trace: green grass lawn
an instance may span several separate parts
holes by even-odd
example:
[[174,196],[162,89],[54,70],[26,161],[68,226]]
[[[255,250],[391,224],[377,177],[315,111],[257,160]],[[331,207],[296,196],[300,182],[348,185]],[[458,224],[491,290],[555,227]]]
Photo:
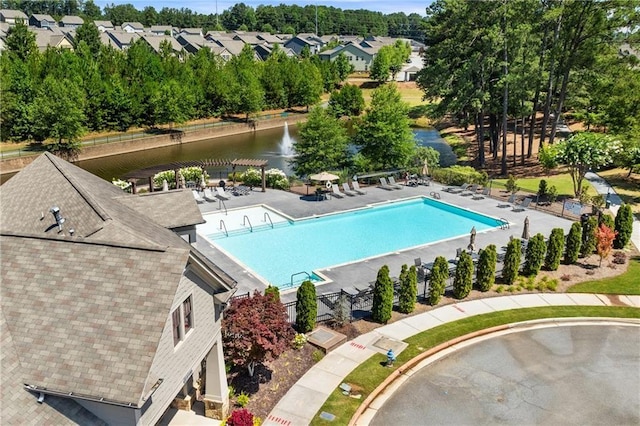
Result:
[[[553,185],[556,187],[559,196],[564,196],[573,197],[574,195],[573,185],[571,177],[568,173],[564,173],[551,176],[530,178],[521,178],[517,179],[517,184],[521,189],[521,190],[537,194],[540,180],[545,179],[547,182],[547,186],[549,187]],[[492,185],[495,187],[504,188],[507,181],[507,179],[494,179]],[[587,188],[588,194],[593,196],[598,194],[597,193],[594,188],[589,185],[587,181],[583,181],[583,187]]]
[[590,293],[617,294],[640,295],[640,257],[636,257],[629,260],[630,263],[627,272],[619,276],[594,281],[590,281],[577,284],[569,288],[566,292],[579,293]]
[[324,411],[336,415],[335,419],[331,422],[321,419],[317,414],[311,424],[315,425],[346,425],[364,399],[395,370],[421,353],[440,344],[475,331],[510,323],[545,318],[572,317],[601,317],[640,318],[640,309],[629,307],[577,306],[559,306],[555,307],[530,308],[504,311],[475,316],[440,326],[418,334],[405,340],[408,344],[407,348],[398,355],[397,360],[393,368],[387,368],[382,365],[386,360],[386,355],[376,354],[360,365],[345,378],[344,382],[350,384],[354,390],[362,394],[362,399],[356,399],[343,395],[340,389],[336,389],[329,397],[318,413]]
[[454,133],[440,133],[443,138],[450,146],[457,157],[458,164],[467,162],[469,159],[467,155],[467,150],[469,143],[465,139]]

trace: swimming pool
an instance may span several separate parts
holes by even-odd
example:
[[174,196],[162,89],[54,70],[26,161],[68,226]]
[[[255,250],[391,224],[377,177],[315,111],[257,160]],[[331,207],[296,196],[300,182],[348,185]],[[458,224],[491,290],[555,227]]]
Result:
[[[248,229],[228,233],[220,232],[206,234],[208,239],[271,284],[282,288],[291,287],[292,275],[304,272],[312,276],[314,271],[427,244],[468,234],[474,225],[478,232],[500,226],[500,220],[428,198],[418,198],[405,201],[388,203],[351,211],[293,221],[278,221],[273,226],[265,225],[254,228],[252,233]],[[294,277],[294,283],[307,278],[304,273]]]

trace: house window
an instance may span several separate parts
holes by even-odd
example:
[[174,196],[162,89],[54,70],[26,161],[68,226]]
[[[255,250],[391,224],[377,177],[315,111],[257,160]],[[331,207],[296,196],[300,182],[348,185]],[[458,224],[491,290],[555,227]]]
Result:
[[193,299],[191,295],[188,298],[184,300],[182,304],[172,312],[172,326],[174,345],[175,346],[179,343],[184,340],[189,331],[193,328]]

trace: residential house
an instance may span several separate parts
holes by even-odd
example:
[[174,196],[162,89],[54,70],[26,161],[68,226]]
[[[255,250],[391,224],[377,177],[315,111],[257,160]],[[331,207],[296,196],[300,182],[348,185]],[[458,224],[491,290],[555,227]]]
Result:
[[52,16],[45,14],[32,14],[29,18],[29,26],[40,28],[53,28],[57,26],[56,22]]
[[115,28],[113,24],[109,21],[101,21],[97,20],[93,22],[98,28],[99,32],[111,31],[115,30]]
[[196,35],[189,35],[185,33],[181,33],[177,35],[176,39],[183,48],[189,53],[195,54],[198,51],[208,43],[212,43],[205,39],[204,37]]
[[144,31],[144,27],[141,23],[137,22],[123,22],[121,26],[121,30],[128,33],[143,33]]
[[5,22],[12,25],[15,25],[17,21],[21,21],[27,25],[29,20],[25,13],[19,10],[7,9],[0,9],[0,22]]
[[396,76],[395,81],[412,81],[416,80],[418,72],[423,69],[424,65],[423,58],[419,55],[412,53],[409,58],[407,62]]
[[154,25],[149,28],[149,33],[155,35],[163,35],[161,36],[167,35],[174,36],[173,27],[169,25]]
[[183,49],[182,45],[173,37],[164,35],[159,35],[145,34],[140,37],[149,44],[157,54],[160,52],[160,47],[163,42],[168,42],[171,46],[172,50],[175,55],[180,55]]
[[[218,45],[226,49],[231,55],[236,56],[240,54],[244,46],[244,42],[237,40],[230,40],[220,39],[216,41]],[[256,53],[256,57],[258,57],[257,55]]]
[[60,27],[76,29],[83,25],[84,21],[81,17],[72,15],[67,15],[62,18],[59,22]]
[[245,44],[249,44],[253,46],[261,44],[267,44],[267,42],[259,38],[255,35],[251,34],[236,34],[233,36],[233,40],[240,41],[244,43]]
[[57,27],[55,31],[48,29],[36,29],[30,28],[31,31],[35,33],[36,37],[35,41],[40,52],[44,52],[48,47],[73,50],[72,40],[65,34],[61,32]]
[[[125,50],[129,48],[140,36],[138,33],[121,31],[110,31],[105,33],[108,36],[106,44],[103,40],[104,45],[105,44],[111,45],[120,50]],[[101,40],[103,39],[101,36]]]
[[354,71],[363,72],[369,71],[373,62],[373,60],[378,49],[369,48],[369,49],[364,48],[357,44],[350,43],[348,44],[339,46],[335,48],[319,53],[320,60],[334,61],[340,54],[344,54],[347,58],[350,64],[354,65]]
[[272,35],[268,33],[257,33],[256,36],[258,39],[268,43],[270,47],[271,46],[278,44],[282,45],[284,41],[280,38],[274,35]]
[[296,54],[296,55],[300,55],[306,45],[309,49],[309,50],[312,55],[318,53],[322,45],[322,42],[315,39],[308,39],[303,36],[298,35],[284,42],[284,47],[292,49]]
[[203,32],[201,28],[183,28],[180,32],[180,34],[191,36],[197,36],[202,38],[204,36]]
[[234,290],[235,282],[178,234],[185,236],[203,219],[189,190],[165,191],[141,196],[127,194],[114,185],[46,152],[0,187],[2,290],[0,305],[1,368],[0,421],[1,425],[46,424],[106,424],[155,425],[171,405],[187,408],[196,399],[203,399],[207,416],[224,419],[227,413],[228,395],[221,340],[221,315]]

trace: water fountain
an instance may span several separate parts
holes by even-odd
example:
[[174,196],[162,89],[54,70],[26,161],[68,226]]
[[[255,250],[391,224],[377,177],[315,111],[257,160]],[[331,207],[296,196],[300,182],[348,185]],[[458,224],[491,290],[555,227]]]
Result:
[[284,124],[284,133],[281,141],[279,145],[280,150],[280,154],[285,157],[293,157],[295,154],[293,147],[294,140],[290,137],[287,121]]

